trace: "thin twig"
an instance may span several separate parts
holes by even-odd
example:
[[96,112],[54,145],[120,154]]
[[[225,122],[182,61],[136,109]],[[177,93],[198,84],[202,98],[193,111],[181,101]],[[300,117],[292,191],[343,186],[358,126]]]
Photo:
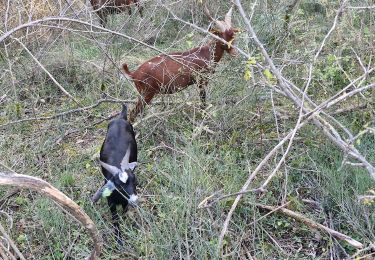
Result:
[[[10,259],[6,256],[9,255],[9,257],[13,260],[17,260],[17,258],[8,250],[9,249],[5,247],[1,241],[0,242],[0,249],[2,249],[4,254],[5,254],[4,256],[4,260],[6,259]],[[1,252],[0,254],[1,256]]]
[[253,193],[259,191],[258,189],[251,189],[253,190],[248,190],[240,192],[224,195],[211,201],[212,197],[213,199],[214,194],[211,195],[207,197],[200,202],[197,207],[198,209],[202,209],[207,208],[213,206],[213,204],[217,203],[222,200],[235,196],[242,195],[249,193]]
[[4,202],[8,199],[13,196],[19,192],[20,192],[20,189],[16,188],[10,191],[6,194],[0,199],[0,204]]
[[62,92],[70,98],[79,106],[81,106],[81,104],[68,92],[66,90],[53,76],[41,63],[31,52],[21,41],[15,38],[14,38],[26,51],[31,57],[38,65],[50,78]]
[[[278,81],[278,85],[288,98],[289,97],[298,107],[302,107],[304,112],[310,112],[308,108],[304,107],[299,97],[293,91],[274,64],[263,44],[261,43],[251,25],[242,7],[240,0],[234,0],[246,25],[251,38],[252,38],[256,45],[260,50],[263,56],[270,67],[272,72]],[[375,169],[354,147],[348,146],[346,142],[342,140],[340,135],[333,126],[321,117],[316,114],[312,119],[316,126],[323,130],[323,133],[341,149],[344,151],[348,151],[348,154],[365,164],[366,168],[375,181]],[[285,138],[262,160],[254,172],[250,174],[247,180],[240,191],[241,192],[246,190],[259,170],[288,138]],[[233,204],[224,222],[222,230],[219,237],[218,247],[219,253],[221,250],[224,236],[228,228],[229,223],[233,213],[242,195],[238,195]],[[344,1],[340,7],[336,16],[338,18],[342,11],[346,1]],[[315,56],[315,58],[318,56],[324,45],[322,43]],[[297,92],[301,92],[300,89],[291,84]],[[304,121],[299,125],[299,129],[303,125]],[[291,136],[293,132],[287,135],[287,137]],[[309,98],[306,99],[311,103],[312,103]],[[323,42],[325,42],[327,37],[325,37]],[[337,23],[336,17],[334,23]],[[329,34],[332,33],[330,29]]]
[[0,104],[6,99],[7,95],[5,94],[1,96],[0,99]]
[[352,106],[339,109],[337,109],[333,112],[329,114],[334,115],[346,114],[357,110],[366,109],[368,105],[365,103],[366,104],[361,104]]
[[[5,246],[3,245],[1,240],[0,241],[0,259],[4,260],[8,260],[9,258],[8,259],[7,255],[4,250],[6,250]],[[1,236],[0,238],[1,239]]]
[[371,9],[375,9],[375,5],[371,6],[349,6],[346,8],[356,10],[362,10],[366,9],[370,10]]
[[53,119],[65,116],[71,114],[78,113],[89,110],[95,108],[101,104],[104,103],[120,103],[127,102],[131,103],[136,101],[132,100],[116,100],[104,99],[100,99],[95,103],[89,106],[75,109],[59,113],[54,115],[43,117],[39,117],[29,118],[12,121],[2,125],[0,125],[0,128],[3,128],[12,125],[20,123],[28,122],[33,121],[41,121]]
[[[14,242],[7,233],[3,226],[2,226],[0,222],[0,231],[5,238],[7,240],[14,251],[18,256],[21,260],[26,260],[26,259],[23,255],[19,250]],[[1,181],[0,179],[0,183],[1,185]]]
[[[278,211],[303,223],[312,228],[321,230],[338,239],[346,241],[348,243],[354,247],[360,249],[364,247],[364,245],[360,242],[346,235],[327,227],[316,222],[310,219],[299,213],[290,210],[285,208],[279,208]],[[257,204],[257,208],[258,207],[269,210],[273,210],[273,211],[278,208],[275,207],[266,205]]]

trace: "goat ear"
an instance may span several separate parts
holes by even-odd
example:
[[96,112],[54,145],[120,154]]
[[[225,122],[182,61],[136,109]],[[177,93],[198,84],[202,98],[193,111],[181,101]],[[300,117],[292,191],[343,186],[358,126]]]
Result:
[[108,171],[114,176],[115,175],[119,172],[121,172],[119,171],[121,170],[116,167],[108,164],[99,160],[99,162],[103,168],[104,168]]
[[137,162],[132,162],[128,164],[129,167],[131,171],[135,171],[134,170],[137,166]]
[[128,179],[128,174],[126,172],[122,172],[119,174],[119,178],[121,182],[126,183]]
[[128,166],[129,162],[130,152],[130,147],[128,146],[127,150],[120,164],[122,172],[123,171],[124,171],[129,168]]
[[226,24],[230,29],[231,25],[231,21],[233,6],[229,9],[229,10],[225,16],[224,20]]

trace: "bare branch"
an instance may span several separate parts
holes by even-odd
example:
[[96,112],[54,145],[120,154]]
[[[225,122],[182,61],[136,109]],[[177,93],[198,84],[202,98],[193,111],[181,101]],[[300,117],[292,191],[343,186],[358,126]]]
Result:
[[54,115],[42,117],[38,117],[22,119],[9,122],[0,126],[0,128],[3,128],[12,125],[20,123],[28,122],[33,121],[41,121],[53,119],[65,116],[71,114],[83,112],[94,108],[99,106],[101,104],[106,102],[109,103],[121,103],[126,102],[131,103],[135,103],[135,101],[133,100],[115,100],[105,99],[101,99],[96,102],[96,103],[86,107],[83,107],[63,112]]
[[92,238],[94,243],[94,248],[90,256],[90,259],[98,259],[100,255],[102,247],[102,240],[96,227],[94,223],[90,218],[77,204],[64,194],[51,185],[47,182],[38,178],[26,175],[10,173],[6,173],[0,172],[0,185],[8,185],[31,189],[32,189],[45,195],[64,208],[68,212],[80,223],[85,227]]
[[[0,222],[0,231],[1,233],[6,239],[7,240],[14,251],[18,256],[21,260],[26,260],[26,259],[23,255],[19,250],[12,239],[10,237],[7,233],[3,226],[2,226]],[[1,179],[0,180],[0,185],[1,183]],[[1,178],[1,174],[0,177]]]
[[299,213],[290,210],[283,207],[276,207],[258,204],[257,203],[257,207],[258,207],[269,210],[274,211],[276,210],[303,223],[312,228],[321,230],[338,239],[346,241],[348,243],[354,247],[358,249],[360,249],[364,247],[364,245],[360,242],[346,235],[327,227],[316,222],[310,219]]
[[65,89],[53,76],[39,61],[31,52],[22,42],[15,38],[14,38],[26,51],[38,65],[51,79],[58,87],[62,92],[74,101],[77,105],[81,106],[81,104],[68,92]]
[[366,10],[375,9],[375,5],[371,6],[350,6],[346,7],[349,9],[356,10]]
[[[242,7],[240,0],[234,0],[247,27],[248,32],[258,48],[259,48],[266,61],[270,67],[272,72],[278,80],[278,85],[283,92],[304,112],[307,113],[311,112],[304,104],[303,100],[306,98],[310,104],[316,106],[306,95],[305,96],[307,87],[303,93],[302,100],[295,94],[274,64],[268,53],[263,45],[259,40],[253,28]],[[361,162],[368,171],[373,179],[375,180],[375,169],[353,146],[349,146],[341,137],[334,127],[316,113],[312,119],[316,126],[323,130],[323,133],[341,149],[348,152],[349,155]],[[306,121],[296,125],[295,129],[291,132],[268,154],[257,167],[254,172],[249,175],[248,179],[241,189],[240,192],[247,190],[249,185],[252,181],[256,174],[260,169],[285,141],[291,137]],[[218,247],[219,253],[221,250],[224,236],[227,230],[231,217],[242,195],[240,193],[234,201],[225,221],[223,225],[222,231],[219,237]],[[316,60],[323,47],[325,42],[336,26],[339,17],[343,10],[346,1],[343,1],[337,13],[332,27],[327,34],[314,57],[314,60]],[[312,64],[309,71],[309,79],[306,86],[308,86],[311,79]],[[293,86],[300,94],[301,92],[298,88]],[[336,100],[337,103],[340,100]]]

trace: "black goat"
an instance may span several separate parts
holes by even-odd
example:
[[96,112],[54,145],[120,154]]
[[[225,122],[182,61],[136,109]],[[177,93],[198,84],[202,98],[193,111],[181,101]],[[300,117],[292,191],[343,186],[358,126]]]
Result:
[[106,137],[100,151],[100,163],[102,167],[102,172],[105,178],[105,183],[95,194],[92,198],[92,202],[97,202],[102,197],[107,197],[108,204],[111,212],[116,234],[116,238],[119,245],[122,246],[123,244],[118,221],[118,216],[116,208],[117,205],[121,205],[126,213],[128,204],[135,206],[137,203],[138,196],[136,194],[136,190],[137,180],[134,172],[137,165],[137,146],[135,138],[135,134],[132,126],[127,120],[127,107],[123,104],[121,113],[118,118],[114,119],[109,123]]

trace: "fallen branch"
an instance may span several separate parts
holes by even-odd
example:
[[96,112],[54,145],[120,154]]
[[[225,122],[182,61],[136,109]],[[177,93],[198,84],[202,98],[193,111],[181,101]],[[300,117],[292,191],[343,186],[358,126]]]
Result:
[[358,200],[361,201],[374,201],[375,199],[375,195],[360,195],[362,196],[358,196]]
[[[374,243],[372,244],[371,244],[365,248],[362,249],[357,251],[355,254],[351,256],[351,259],[369,259],[364,257],[369,256],[370,256],[374,254],[375,254],[375,248],[375,243]],[[367,252],[365,251],[370,251],[374,252],[374,253],[369,254],[364,256],[358,257],[359,256],[364,252]]]
[[364,245],[358,241],[346,235],[327,227],[312,220],[299,213],[297,213],[288,209],[281,207],[276,207],[265,205],[257,204],[257,207],[273,211],[277,210],[277,211],[281,212],[286,215],[295,219],[298,221],[303,223],[312,228],[321,230],[338,239],[345,241],[354,247],[358,249],[363,249]]
[[364,109],[367,108],[367,104],[359,104],[361,105],[357,105],[344,108],[338,109],[331,113],[329,114],[333,115],[337,115],[344,114],[358,110]]
[[199,209],[207,208],[213,206],[213,204],[214,204],[222,200],[226,199],[230,197],[241,195],[249,193],[253,193],[259,191],[258,189],[254,189],[250,190],[246,190],[241,192],[233,193],[221,196],[215,199],[212,198],[216,195],[214,194],[213,194],[207,197],[200,202],[197,207]]
[[[13,121],[0,125],[0,129],[11,125],[22,123],[34,121],[43,121],[58,118],[72,114],[79,113],[98,107],[100,104],[105,103],[136,103],[137,101],[136,99],[132,100],[126,100],[118,99],[114,97],[107,95],[110,99],[106,98],[100,99],[95,103],[93,104],[88,106],[70,110],[53,115],[49,116],[36,117],[30,118],[26,118]],[[104,121],[112,119],[113,117],[118,115],[118,113],[114,115],[112,115],[94,124],[95,125],[99,124]],[[164,102],[160,101],[155,101],[154,100],[153,105],[157,105],[164,104]],[[168,104],[173,103],[180,104],[183,102],[168,102]],[[142,119],[146,121],[146,118]],[[179,108],[182,106],[178,107]]]
[[3,260],[7,260],[9,259],[7,255],[7,254],[11,256],[9,257],[13,260],[17,260],[2,243],[0,239],[0,258],[1,256]]
[[119,100],[101,99],[96,102],[96,103],[86,107],[83,107],[63,112],[51,116],[39,117],[29,118],[12,121],[2,125],[0,125],[0,129],[1,128],[19,123],[21,123],[33,121],[41,121],[53,119],[65,116],[71,114],[78,113],[92,109],[99,106],[101,104],[106,102],[109,103],[118,103],[127,102],[132,103],[130,102],[136,102],[132,100],[127,100],[121,101]]
[[10,191],[6,194],[0,199],[0,204],[4,203],[7,200],[11,197],[18,193],[19,191],[20,193],[20,189],[16,188]]
[[371,6],[350,6],[346,7],[349,9],[356,10],[366,10],[366,9],[368,10],[375,9],[375,5]]
[[0,99],[0,104],[6,99],[7,95],[5,94],[1,96]]
[[[3,236],[8,242],[14,251],[18,256],[21,260],[26,260],[26,259],[23,255],[19,250],[12,239],[10,237],[7,233],[3,226],[2,226],[0,222],[0,232]],[[0,185],[1,183],[1,178],[0,180]]]
[[[85,227],[92,238],[94,244],[94,248],[89,258],[90,259],[98,259],[102,248],[102,240],[96,227],[94,223],[86,213],[73,201],[71,199],[44,180],[34,177],[26,175],[0,172],[0,185],[6,185],[15,186],[19,187],[32,189],[45,195],[50,198],[68,212],[80,223]],[[20,253],[19,256],[23,254]],[[0,228],[2,228],[0,224]]]

